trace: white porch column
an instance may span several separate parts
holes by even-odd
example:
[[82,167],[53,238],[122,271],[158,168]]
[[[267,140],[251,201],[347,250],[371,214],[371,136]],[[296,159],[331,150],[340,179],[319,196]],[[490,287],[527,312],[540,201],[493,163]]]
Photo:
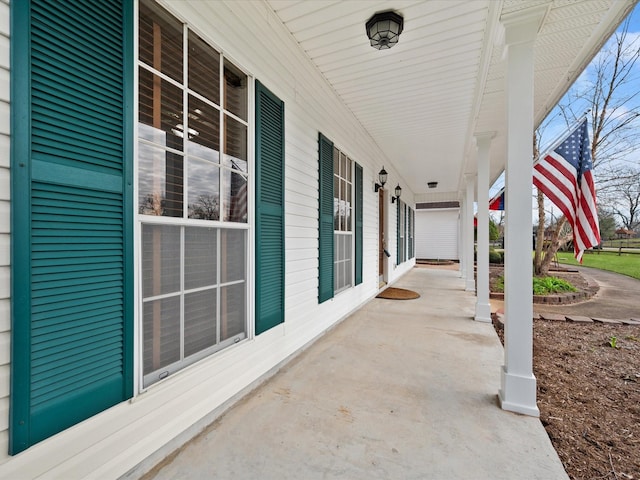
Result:
[[465,291],[475,291],[474,266],[474,231],[473,220],[474,216],[473,212],[475,175],[465,174],[466,188],[464,209],[465,211],[465,229],[466,233],[464,237],[465,241],[464,249],[465,253]]
[[466,201],[464,192],[461,200],[459,212],[458,233],[458,242],[459,264],[459,269],[460,277],[464,279],[466,275],[465,264],[465,247],[464,249],[466,232],[465,225],[466,225],[465,218],[465,207]]
[[533,344],[532,267],[532,155],[534,75],[534,42],[546,9],[535,8],[504,16],[501,20],[505,28],[505,40],[507,51],[506,82],[507,128],[507,156],[505,182],[505,228],[505,363],[502,370],[499,400],[503,409],[533,416],[540,416],[536,401],[536,382],[532,367]]
[[489,301],[489,150],[494,133],[476,135],[477,149],[477,166],[478,170],[477,181],[477,226],[477,296],[475,320],[482,322],[491,322],[491,309]]

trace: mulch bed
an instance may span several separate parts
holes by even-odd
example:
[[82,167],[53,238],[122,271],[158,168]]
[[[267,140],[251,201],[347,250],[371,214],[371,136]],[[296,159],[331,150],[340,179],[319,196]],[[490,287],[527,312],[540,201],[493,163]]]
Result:
[[[539,295],[534,295],[533,298],[534,303],[565,304],[569,304],[583,301],[593,296],[598,290],[599,286],[589,283],[578,271],[560,267],[549,272],[549,276],[553,276],[567,281],[573,285],[578,291],[577,293],[568,292],[555,295],[551,295],[547,297]],[[496,294],[496,286],[499,277],[504,274],[504,270],[503,265],[491,264],[489,272],[490,291],[492,298],[502,298],[502,293]]]
[[[537,379],[538,401],[542,422],[567,472],[571,479],[604,479],[619,480],[640,479],[640,326],[600,324],[589,324],[534,320],[534,373]],[[494,320],[495,330],[503,342],[503,325]],[[611,346],[613,336],[616,340],[616,348]]]

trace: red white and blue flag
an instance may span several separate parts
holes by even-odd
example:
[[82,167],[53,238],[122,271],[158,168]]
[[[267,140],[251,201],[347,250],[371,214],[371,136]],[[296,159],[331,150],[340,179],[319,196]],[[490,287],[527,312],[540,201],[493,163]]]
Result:
[[543,156],[534,166],[533,182],[565,215],[573,230],[574,256],[581,263],[584,250],[599,245],[600,239],[594,182],[592,172],[593,167],[590,150],[590,144],[587,127],[586,117],[577,127],[569,131],[566,136],[561,139],[558,146]]
[[489,210],[504,210],[505,202],[504,204],[505,196],[505,189],[503,188],[498,194],[489,201]]

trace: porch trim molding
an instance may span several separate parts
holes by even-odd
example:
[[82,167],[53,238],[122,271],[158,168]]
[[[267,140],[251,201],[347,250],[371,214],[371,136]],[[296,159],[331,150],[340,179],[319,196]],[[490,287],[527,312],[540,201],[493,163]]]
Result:
[[533,309],[531,281],[533,271],[531,257],[532,209],[531,205],[532,191],[533,156],[532,137],[534,126],[534,42],[542,20],[547,13],[547,9],[533,8],[501,19],[505,28],[506,60],[507,156],[505,183],[506,222],[505,249],[505,361],[502,370],[499,399],[502,409],[533,416],[540,416],[536,401],[536,380],[533,374]]

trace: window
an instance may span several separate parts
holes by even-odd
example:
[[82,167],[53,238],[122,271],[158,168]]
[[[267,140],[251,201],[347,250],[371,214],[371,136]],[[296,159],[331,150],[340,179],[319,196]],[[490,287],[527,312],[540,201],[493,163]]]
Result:
[[191,30],[150,0],[140,2],[139,23],[138,219],[141,224],[143,368],[145,387],[192,362],[245,338],[247,334],[247,197],[248,175],[247,137],[248,127],[248,76]]
[[318,145],[319,163],[318,208],[318,302],[322,303],[329,299],[333,298],[335,294],[355,285],[362,284],[363,235],[363,212],[362,167],[338,150],[328,138],[319,132]]
[[343,153],[334,147],[333,152],[334,209],[334,293],[337,293],[353,285],[353,268],[352,253],[353,249],[352,218],[352,195],[353,189],[352,174],[353,162]]
[[397,216],[398,214],[397,226],[398,230],[397,255],[397,264],[403,263],[406,259],[406,206],[404,202],[398,199]]

